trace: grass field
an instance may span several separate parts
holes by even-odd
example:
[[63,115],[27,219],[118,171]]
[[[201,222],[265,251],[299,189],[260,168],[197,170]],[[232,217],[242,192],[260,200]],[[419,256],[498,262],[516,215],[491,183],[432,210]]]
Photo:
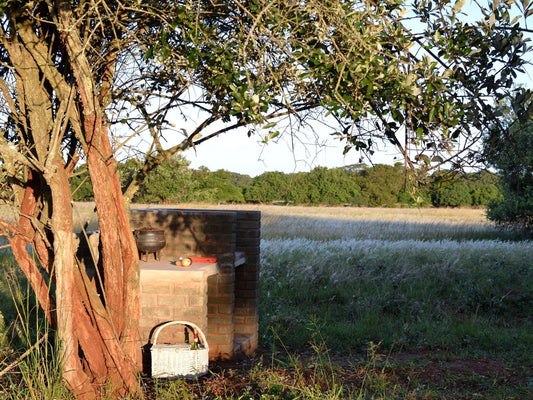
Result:
[[[148,398],[169,399],[187,398],[228,399],[521,399],[533,399],[533,242],[518,232],[500,229],[485,220],[483,210],[459,209],[390,209],[326,207],[237,206],[262,211],[261,275],[260,280],[260,353],[256,358],[235,363],[213,365],[214,373],[196,382],[150,382],[146,385]],[[85,219],[91,204],[78,204],[80,221]],[[5,285],[3,285],[2,312],[7,316]],[[223,208],[192,204],[180,208]],[[8,333],[9,321],[0,329]],[[18,396],[28,392],[21,387]]]

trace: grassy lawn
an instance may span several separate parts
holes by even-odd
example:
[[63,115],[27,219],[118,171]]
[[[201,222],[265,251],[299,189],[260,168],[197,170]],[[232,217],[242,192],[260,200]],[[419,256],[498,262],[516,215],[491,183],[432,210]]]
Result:
[[[199,398],[218,399],[532,399],[533,393],[533,242],[517,232],[499,229],[485,220],[483,210],[459,209],[392,209],[327,207],[224,206],[228,208],[261,209],[262,229],[260,295],[260,351],[256,358],[212,365],[213,373],[196,381],[145,381],[147,397],[161,399]],[[4,276],[0,290],[2,296],[3,333],[17,334],[7,321],[12,312]],[[0,352],[0,369],[21,350],[6,341],[4,361]],[[86,219],[90,204],[77,205],[81,220]],[[21,384],[10,398],[23,398],[28,392]],[[6,375],[0,379],[5,385],[20,381]],[[222,206],[181,205],[182,208],[218,208]]]
[[[407,365],[415,371],[407,381],[414,381],[419,366],[427,374],[433,368],[446,374],[424,384],[428,391],[445,398],[473,398],[477,395],[487,398],[532,398],[533,310],[533,244],[515,232],[501,230],[485,221],[482,210],[388,209],[326,209],[312,209],[308,217],[298,213],[281,216],[269,209],[264,211],[263,224],[261,290],[261,332],[263,343],[279,341],[291,349],[300,349],[320,338],[331,352],[345,360],[355,360],[379,342],[377,350],[391,374]],[[523,377],[513,382],[495,379],[494,387],[483,381],[484,374],[475,369],[485,368],[490,376],[504,376],[508,370]],[[461,384],[465,374],[475,382]]]

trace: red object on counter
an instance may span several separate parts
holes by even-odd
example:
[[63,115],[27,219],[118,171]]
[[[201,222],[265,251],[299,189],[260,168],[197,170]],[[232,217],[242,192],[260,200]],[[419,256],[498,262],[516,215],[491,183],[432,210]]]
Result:
[[191,264],[196,263],[214,263],[218,262],[216,257],[188,257],[186,258],[180,259],[182,267],[189,267]]

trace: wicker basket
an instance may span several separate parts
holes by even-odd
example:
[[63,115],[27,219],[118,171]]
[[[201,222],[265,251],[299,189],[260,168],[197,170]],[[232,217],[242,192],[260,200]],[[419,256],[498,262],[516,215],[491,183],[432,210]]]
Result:
[[[209,349],[207,341],[204,334],[198,326],[191,322],[183,321],[172,321],[161,325],[155,330],[151,350],[151,369],[152,377],[157,378],[193,378],[201,376],[208,372],[208,365]],[[184,325],[197,330],[200,342],[200,349],[196,350],[190,350],[191,344],[182,343],[178,344],[158,344],[157,339],[160,332],[163,328],[177,324]]]

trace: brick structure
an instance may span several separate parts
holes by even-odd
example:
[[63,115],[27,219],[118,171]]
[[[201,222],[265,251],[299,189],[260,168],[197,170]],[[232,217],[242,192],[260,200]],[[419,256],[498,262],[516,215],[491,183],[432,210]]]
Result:
[[[252,211],[154,209],[130,209],[130,221],[133,229],[147,227],[164,229],[167,243],[160,253],[160,260],[156,261],[152,258],[141,262],[141,290],[140,294],[141,308],[140,333],[143,346],[148,349],[151,336],[156,326],[171,320],[186,320],[196,323],[206,335],[210,350],[210,358],[228,358],[239,353],[252,354],[257,347],[258,333],[258,292],[260,228],[260,212]],[[217,264],[194,264],[189,269],[174,265],[178,257],[211,256],[217,257]],[[169,328],[169,332],[163,330],[158,342],[183,340],[183,331]]]

